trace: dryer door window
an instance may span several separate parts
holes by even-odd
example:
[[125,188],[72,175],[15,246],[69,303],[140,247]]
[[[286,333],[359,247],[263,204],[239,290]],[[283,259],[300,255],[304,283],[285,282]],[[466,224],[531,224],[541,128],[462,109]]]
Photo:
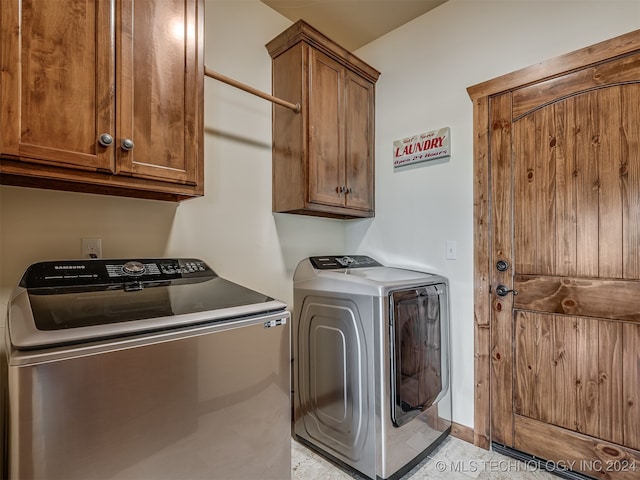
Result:
[[400,426],[431,406],[436,400],[443,389],[443,369],[442,346],[442,317],[441,296],[445,290],[442,285],[429,285],[390,293],[391,319],[391,361],[392,379],[391,391],[393,398],[392,419],[394,426]]

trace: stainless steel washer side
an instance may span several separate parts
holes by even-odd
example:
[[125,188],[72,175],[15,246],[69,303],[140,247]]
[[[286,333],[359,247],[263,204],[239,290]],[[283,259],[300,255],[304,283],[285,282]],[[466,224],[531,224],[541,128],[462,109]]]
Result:
[[[9,479],[73,480],[98,479],[238,479],[259,478],[279,480],[290,476],[290,335],[287,311],[233,322],[186,328],[101,344],[70,346],[38,351],[11,351],[8,370],[10,443]],[[274,321],[279,325],[267,329],[264,323]]]

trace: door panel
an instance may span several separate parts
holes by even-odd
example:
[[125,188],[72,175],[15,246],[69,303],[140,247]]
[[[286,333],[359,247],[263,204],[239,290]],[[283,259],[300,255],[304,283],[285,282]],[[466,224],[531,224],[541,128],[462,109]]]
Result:
[[514,305],[516,309],[544,311],[551,313],[591,316],[608,319],[640,322],[640,312],[638,306],[638,300],[640,296],[640,282],[633,280],[617,280],[554,276],[516,275],[514,279],[514,287],[519,293],[514,299]]
[[346,130],[349,134],[345,136],[346,150],[346,184],[349,189],[346,198],[346,207],[367,210],[373,210],[374,194],[374,176],[372,171],[374,167],[373,154],[374,129],[372,123],[375,116],[374,111],[374,87],[372,83],[349,71],[346,71],[346,88],[345,92],[346,116]]
[[576,378],[576,400],[575,405],[577,421],[575,430],[579,432],[596,432],[598,427],[598,413],[597,409],[598,387],[598,357],[594,354],[598,347],[598,336],[597,323],[583,319],[576,322],[577,341],[576,345],[578,362],[577,360],[576,376],[581,379],[579,385]]
[[346,185],[344,166],[344,133],[343,123],[344,68],[338,63],[327,56],[310,48],[310,71],[311,84],[309,90],[309,177],[310,181],[309,194],[309,201],[327,205],[344,206],[344,198],[339,189]]
[[[583,95],[576,98],[576,111],[585,118],[579,129],[575,122],[575,116],[569,128],[573,127],[575,134],[575,139],[568,139],[568,143],[575,142],[575,159],[581,159],[581,167],[578,176],[574,175],[576,183],[576,236],[577,240],[576,249],[576,271],[577,275],[596,277],[598,273],[597,241],[598,237],[598,172],[597,159],[590,140],[596,138],[598,129],[597,110],[593,103],[594,97],[590,95]],[[573,172],[579,172],[575,166]]]
[[[620,91],[623,87],[612,87],[595,91],[596,98],[594,102],[599,110],[594,117],[600,120],[599,130],[593,140],[598,162],[599,181],[597,185],[599,197],[599,208],[598,277],[622,278],[622,219],[624,214],[622,210],[622,198],[621,167],[626,160],[623,156],[621,150],[620,125],[621,99]],[[636,132],[630,132],[636,140],[640,139]],[[640,100],[637,96],[636,101]]]
[[[582,276],[617,278],[637,278],[638,250],[638,224],[640,220],[637,192],[639,164],[638,137],[640,122],[637,105],[640,85],[607,88],[579,95],[545,107],[515,122],[514,127],[515,182],[514,207],[519,214],[514,216],[516,260],[516,271],[522,274],[571,275],[575,272]],[[626,109],[624,124],[621,120],[622,107],[630,104],[634,105]],[[621,100],[624,88],[626,101]]]
[[[585,70],[603,73],[596,80],[578,72],[496,96],[489,100],[490,121],[491,261],[506,260],[513,267],[505,272],[491,271],[491,284],[515,288],[517,294],[500,297],[494,292],[492,314],[492,440],[550,460],[567,460],[573,453],[570,445],[557,447],[552,453],[537,444],[566,430],[566,438],[577,439],[573,434],[593,438],[592,459],[600,459],[599,447],[640,461],[638,422],[640,379],[639,367],[640,287],[640,213],[640,56],[631,56]],[[586,471],[589,475],[608,479],[605,472]],[[522,425],[528,425],[541,435],[536,437]],[[616,68],[624,72],[621,77],[615,75]]]
[[101,134],[114,135],[114,42],[110,1],[52,2],[48,0],[3,1],[0,16],[3,46],[0,62],[2,77],[0,99],[3,106],[3,114],[0,118],[0,153],[48,163],[85,169],[113,171],[114,162],[113,148],[100,147],[98,139]]
[[634,134],[640,131],[640,85],[636,83],[622,88],[621,105],[621,150],[624,160],[621,165],[622,214],[622,243],[623,277],[629,279],[640,279],[640,202],[638,198],[638,186],[640,182],[640,142]]
[[515,350],[516,361],[514,410],[516,414],[623,445],[637,445],[638,423],[623,429],[627,418],[632,417],[637,413],[633,401],[637,395],[637,363],[638,352],[631,349],[640,339],[638,325],[580,317],[548,314],[517,310],[515,316],[516,327]]
[[[196,50],[194,46],[197,36],[196,14],[197,2],[182,0],[167,0],[160,2],[136,2],[132,0],[123,0],[117,15],[123,32],[117,59],[119,96],[117,152],[119,157],[120,173],[126,173],[139,177],[156,179],[185,184],[195,184],[197,180],[197,151],[194,146],[197,140],[195,132],[197,109],[193,93],[199,90],[198,72],[193,68],[188,68],[194,60],[189,57]],[[129,151],[121,148],[121,142],[126,139],[133,140],[134,148]]]
[[577,186],[574,178],[576,153],[575,130],[573,123],[575,116],[576,102],[558,102],[555,106],[556,143],[555,148],[556,166],[555,171],[557,187],[555,201],[556,210],[555,251],[555,274],[560,275],[576,275],[577,258],[577,234],[575,213],[577,209]]

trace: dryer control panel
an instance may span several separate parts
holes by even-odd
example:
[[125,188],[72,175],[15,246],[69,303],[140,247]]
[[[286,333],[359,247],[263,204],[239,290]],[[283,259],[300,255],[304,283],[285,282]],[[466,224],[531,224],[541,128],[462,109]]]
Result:
[[310,261],[315,269],[322,270],[353,268],[376,267],[382,266],[380,263],[368,256],[357,256],[342,255],[338,256],[320,256],[310,257]]

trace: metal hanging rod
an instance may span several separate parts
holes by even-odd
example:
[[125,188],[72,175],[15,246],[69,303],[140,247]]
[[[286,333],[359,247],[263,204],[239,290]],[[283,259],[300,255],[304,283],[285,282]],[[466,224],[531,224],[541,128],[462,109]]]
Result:
[[292,103],[266,93],[226,76],[205,67],[204,72],[205,75],[242,90],[290,109],[296,113],[300,113],[301,107],[299,103]]

